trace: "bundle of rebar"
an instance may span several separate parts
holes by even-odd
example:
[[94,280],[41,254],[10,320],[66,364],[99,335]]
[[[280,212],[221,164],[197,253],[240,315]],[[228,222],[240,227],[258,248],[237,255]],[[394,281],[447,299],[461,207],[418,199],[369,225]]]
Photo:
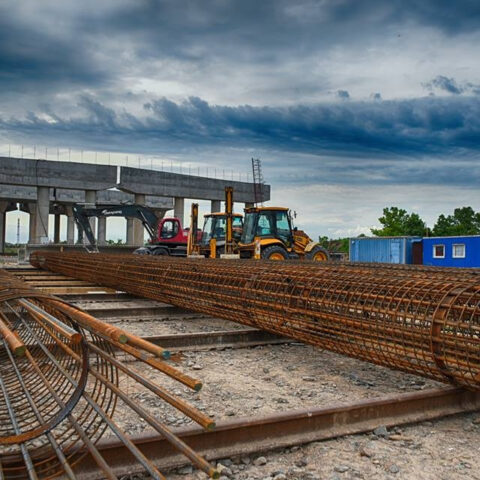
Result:
[[125,358],[136,359],[198,391],[201,386],[199,381],[181,372],[168,363],[169,352],[121,329],[104,323],[79,309],[54,297],[33,289],[10,273],[0,270],[0,479],[75,478],[75,468],[86,454],[91,454],[105,478],[112,479],[118,478],[96,447],[98,440],[108,434],[116,436],[129,450],[141,468],[157,480],[165,478],[152,462],[133,444],[114,416],[118,401],[134,423],[145,422],[169,441],[196,466],[216,479],[219,473],[207,462],[171,432],[169,428],[119,386],[119,377],[123,376],[140,388],[150,392],[159,402],[165,401],[205,428],[211,428],[215,425],[210,418],[150,379],[146,375],[120,360],[115,352],[122,351]]
[[338,264],[319,262],[276,262],[241,260],[218,260],[144,256],[72,253],[36,252],[31,258],[31,265],[148,298],[157,300],[265,330],[338,353],[401,371],[480,390],[480,278],[475,270],[441,269],[422,267],[391,267],[367,264]]

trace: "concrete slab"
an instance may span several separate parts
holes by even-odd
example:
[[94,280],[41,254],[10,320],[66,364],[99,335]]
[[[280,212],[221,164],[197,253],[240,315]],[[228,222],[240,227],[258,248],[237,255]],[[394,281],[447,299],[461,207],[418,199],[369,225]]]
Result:
[[[128,167],[121,167],[120,176],[120,184],[116,187],[126,192],[169,197],[177,197],[204,200],[224,200],[225,196],[225,186],[232,186],[234,190],[234,202],[251,203],[255,201],[253,184],[245,182],[217,179],[165,172],[151,171]],[[270,198],[270,186],[265,184],[263,201],[268,201]]]
[[69,189],[102,190],[115,187],[117,178],[117,167],[112,166],[70,162],[60,162],[41,160],[25,159],[21,159],[9,157],[0,157],[0,184],[30,186],[36,186],[62,188]]

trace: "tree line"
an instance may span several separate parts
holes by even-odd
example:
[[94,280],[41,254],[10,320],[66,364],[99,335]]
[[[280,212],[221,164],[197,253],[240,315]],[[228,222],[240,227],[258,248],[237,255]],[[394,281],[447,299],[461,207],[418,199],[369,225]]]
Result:
[[[383,237],[388,236],[448,236],[471,235],[480,235],[480,212],[475,212],[473,208],[469,206],[456,208],[452,214],[448,215],[441,214],[431,229],[426,223],[418,214],[413,212],[409,213],[404,209],[396,207],[388,207],[383,209],[383,214],[378,220],[382,228],[371,228],[372,235]],[[329,239],[326,235],[319,238],[319,243],[330,251],[335,252],[348,252],[349,246],[349,238]]]
[[378,229],[372,228],[371,231],[373,235],[378,236],[444,236],[475,235],[480,234],[480,212],[475,212],[473,208],[469,206],[465,207],[456,208],[452,215],[447,215],[441,214],[432,228],[429,228],[424,220],[416,213],[408,213],[406,210],[396,207],[383,208],[383,215],[378,219],[382,227]]

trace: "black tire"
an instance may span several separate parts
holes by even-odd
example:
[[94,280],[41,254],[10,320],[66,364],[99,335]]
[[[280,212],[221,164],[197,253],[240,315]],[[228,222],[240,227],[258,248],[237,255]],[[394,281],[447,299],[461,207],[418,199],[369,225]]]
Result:
[[133,251],[133,254],[142,255],[150,255],[151,253],[151,251],[147,248],[143,247],[139,247],[139,248]]
[[167,249],[165,248],[158,248],[154,250],[153,250],[152,254],[157,256],[158,255],[169,255],[169,253]]
[[[273,260],[285,260],[288,258],[288,254],[286,250],[282,247],[278,245],[272,245],[267,247],[262,250],[261,255],[262,259]],[[281,256],[284,258],[271,258],[274,257],[278,257]]]
[[330,255],[328,251],[322,247],[318,245],[316,245],[311,251],[306,254],[306,258],[309,260],[314,261],[329,261],[330,259]]

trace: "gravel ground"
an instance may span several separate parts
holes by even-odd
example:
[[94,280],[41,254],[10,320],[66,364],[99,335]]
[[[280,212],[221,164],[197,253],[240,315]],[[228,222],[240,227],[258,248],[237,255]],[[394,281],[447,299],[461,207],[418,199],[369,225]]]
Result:
[[[436,382],[392,371],[311,347],[295,343],[242,349],[229,349],[186,353],[179,369],[203,381],[204,389],[196,393],[158,372],[137,362],[130,363],[148,376],[217,420],[235,417],[248,417],[301,408],[327,406],[399,392],[413,391],[438,386]],[[416,479],[427,480],[480,479],[480,411],[409,426],[404,426],[387,431],[384,427],[366,434],[353,435],[249,456],[221,459],[217,467],[222,471],[221,480],[286,480]],[[157,319],[143,318],[116,321],[115,324],[139,335],[155,335],[246,328],[241,325],[196,314],[175,313],[161,316]],[[190,420],[156,398],[127,378],[120,376],[121,387],[166,424],[173,427],[191,424]],[[129,414],[123,404],[119,403],[115,419],[132,435],[148,430],[145,424]],[[207,478],[204,474],[186,466],[168,473],[167,480],[198,480]],[[131,475],[123,480],[148,479],[146,475]]]
[[159,319],[143,318],[139,318],[134,321],[122,319],[114,322],[115,326],[126,330],[137,335],[143,336],[172,334],[206,332],[225,330],[239,330],[249,328],[244,325],[239,324],[225,320],[212,318],[201,314],[193,313],[176,313],[178,314],[162,315]]
[[[228,349],[185,353],[179,369],[205,383],[203,389],[196,393],[158,372],[137,362],[130,363],[149,377],[217,420],[229,418],[259,416],[275,412],[311,407],[321,407],[400,392],[414,391],[439,386],[436,382],[386,369],[297,343],[239,349]],[[221,479],[256,480],[270,479],[281,480],[420,479],[424,480],[480,479],[480,413],[459,415],[436,421],[398,428],[350,436],[244,457],[224,459],[220,461]],[[210,331],[245,327],[234,323],[194,314],[175,314],[155,320],[150,318],[119,321],[116,325],[141,335]],[[173,427],[188,425],[192,422],[121,375],[120,380],[122,387],[166,424]],[[123,405],[119,404],[116,416],[120,424],[132,435],[149,431],[149,427],[128,413]],[[168,480],[206,479],[204,474],[187,466],[171,472],[167,475]],[[147,477],[133,475],[124,480]]]
[[[343,357],[311,347],[295,345],[275,345],[246,349],[204,352],[190,352],[186,355],[183,370],[196,375],[205,382],[201,392],[195,393],[151,371],[147,374],[204,411],[215,416],[218,420],[231,417],[259,416],[270,413],[311,406],[319,407],[379,396],[391,393],[418,390],[439,386],[434,382]],[[480,414],[465,414],[446,419],[385,431],[381,428],[375,433],[355,435],[256,455],[220,460],[223,479],[251,480],[256,479],[328,480],[371,479],[419,479],[446,480],[458,478],[480,479]],[[138,392],[140,401],[145,403],[166,423],[173,426],[186,425],[190,422],[170,408],[161,406],[147,394]],[[205,475],[187,466],[167,474],[168,480],[206,479]],[[125,422],[124,426],[132,434],[147,430],[145,425]]]
[[[219,462],[224,479],[250,480],[286,480],[350,480],[359,479],[412,480],[435,480],[480,479],[480,414],[468,414],[396,429],[381,437],[373,433],[356,435],[329,440],[247,457],[224,459]],[[166,475],[168,480],[204,479],[208,477],[201,472],[194,472],[189,466]]]

